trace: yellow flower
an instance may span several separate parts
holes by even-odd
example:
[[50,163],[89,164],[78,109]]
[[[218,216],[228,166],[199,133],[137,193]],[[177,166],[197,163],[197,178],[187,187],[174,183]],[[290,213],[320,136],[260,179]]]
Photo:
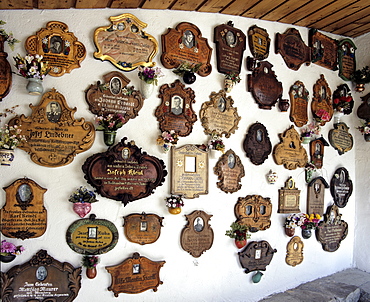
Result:
[[321,219],[321,216],[318,214],[316,214],[316,219]]

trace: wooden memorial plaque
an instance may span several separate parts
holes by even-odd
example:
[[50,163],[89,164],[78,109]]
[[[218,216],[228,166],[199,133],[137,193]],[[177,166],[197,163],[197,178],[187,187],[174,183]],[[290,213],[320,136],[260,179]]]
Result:
[[252,241],[246,246],[242,252],[238,252],[239,258],[240,263],[245,270],[245,273],[249,273],[249,272],[261,270],[265,271],[268,264],[269,266],[274,254],[278,251],[275,249],[273,249],[267,241]]
[[48,190],[38,185],[35,181],[25,178],[14,181],[11,185],[4,188],[6,195],[6,201],[3,207],[0,211],[0,228],[3,235],[12,238],[26,239],[39,237],[45,233],[47,226],[47,211],[44,206],[43,199],[44,193]]
[[124,137],[121,142],[111,147],[105,152],[95,154],[86,159],[82,167],[87,182],[95,188],[98,193],[104,197],[120,201],[126,206],[129,202],[147,197],[153,193],[155,188],[162,185],[165,179],[167,172],[163,161],[142,151],[136,146],[134,142],[125,142],[127,138]]
[[200,68],[197,72],[201,77],[207,76],[211,73],[212,69],[210,62],[212,52],[212,48],[208,44],[208,40],[202,37],[202,34],[198,27],[193,24],[186,22],[182,22],[177,25],[175,29],[169,28],[167,33],[161,36],[162,46],[161,62],[165,68],[171,69],[179,67],[183,62],[192,65],[202,64]]
[[153,261],[140,255],[139,253],[135,252],[131,258],[128,258],[118,265],[105,267],[109,274],[111,274],[112,279],[111,284],[108,288],[109,291],[113,291],[115,298],[121,293],[136,294],[151,289],[156,292],[159,285],[163,284],[159,277],[160,268],[165,264],[165,261]]
[[86,151],[92,146],[95,138],[95,130],[94,125],[90,122],[86,122],[84,118],[77,120],[73,118],[77,108],[69,108],[64,96],[53,88],[50,92],[45,93],[37,106],[29,105],[32,110],[31,117],[25,117],[23,114],[10,120],[9,124],[14,125],[18,125],[25,135],[27,140],[18,147],[29,153],[32,161],[41,166],[54,167],[58,167],[66,165],[72,162],[76,154]]
[[254,58],[258,60],[263,60],[268,58],[270,46],[270,41],[271,41],[268,34],[266,30],[255,25],[252,25],[248,30],[248,37],[249,47],[252,54]]
[[80,254],[87,255],[97,255],[105,253],[113,249],[117,244],[119,235],[117,229],[113,223],[104,219],[96,219],[94,214],[91,214],[88,219],[80,219],[72,223],[67,229],[66,238],[67,243],[72,250]]
[[349,174],[346,168],[342,167],[336,170],[331,180],[330,185],[330,191],[336,205],[340,208],[342,208],[346,206],[350,196],[352,195],[353,189],[353,184],[349,176]]
[[299,167],[305,167],[308,161],[308,157],[305,148],[302,146],[301,141],[302,140],[298,132],[295,130],[293,125],[282,134],[279,133],[280,143],[275,146],[273,153],[273,157],[277,165],[284,165],[285,169],[293,170]]
[[91,85],[86,91],[86,100],[89,106],[89,110],[96,115],[102,115],[110,113],[112,114],[117,113],[122,115],[125,119],[125,124],[129,120],[137,117],[139,112],[143,106],[144,98],[138,90],[134,90],[134,86],[128,87],[130,80],[120,72],[114,71],[103,76],[104,82],[103,84],[98,81],[96,85]]
[[35,301],[69,302],[75,300],[81,287],[81,267],[75,268],[70,263],[64,262],[60,262],[47,254],[47,250],[41,250],[33,256],[31,260],[23,264],[14,266],[6,272],[1,272],[2,287],[1,288],[1,296],[4,302],[22,302],[26,301],[30,302]]
[[275,74],[272,70],[273,65],[266,61],[258,62],[255,68],[253,68],[253,73],[248,75],[248,91],[251,92],[256,102],[261,109],[265,109],[270,110],[272,106],[275,106],[276,102],[281,99],[283,90],[282,83],[278,81]]
[[238,124],[241,118],[237,112],[237,108],[233,107],[234,102],[231,96],[226,97],[226,93],[224,90],[220,90],[218,93],[212,92],[210,96],[210,101],[205,102],[203,103],[199,113],[200,118],[205,134],[221,136],[224,135],[228,138],[231,134],[235,133],[235,130],[238,129]]
[[176,195],[180,195],[185,198],[194,198],[199,197],[199,194],[208,194],[208,152],[199,148],[194,145],[189,144],[178,148],[172,148],[172,161],[171,190],[171,194]]
[[115,67],[124,71],[129,71],[133,70],[139,66],[153,67],[156,64],[152,61],[158,51],[158,43],[156,39],[142,30],[148,25],[133,15],[128,13],[122,14],[123,15],[109,17],[110,25],[97,28],[94,33],[94,43],[98,51],[94,53],[94,57],[103,61],[107,60],[112,63]]
[[256,232],[260,230],[264,230],[268,229],[271,225],[271,221],[270,219],[272,211],[272,206],[270,198],[264,198],[259,195],[247,195],[245,198],[239,197],[234,209],[237,220],[238,223],[247,226],[250,232]]
[[214,172],[218,177],[217,187],[223,191],[227,193],[233,193],[241,189],[242,185],[240,182],[242,177],[246,176],[245,175],[244,167],[239,157],[235,153],[234,151],[230,149],[224,154],[220,158],[214,168]]
[[367,121],[370,122],[370,93],[369,93],[363,97],[361,97],[362,103],[358,108],[357,111],[357,115],[358,117]]
[[216,47],[217,69],[219,73],[235,73],[239,74],[241,72],[241,68],[243,56],[244,51],[246,47],[246,37],[242,30],[234,28],[232,20],[226,24],[219,25],[214,28],[214,42],[216,43]]
[[330,252],[336,251],[340,246],[341,241],[345,239],[348,233],[348,223],[341,219],[342,214],[339,214],[339,210],[336,205],[332,205],[327,208],[327,212],[324,216],[324,221],[320,222],[318,227],[315,232],[317,240],[322,244],[323,250]]
[[285,260],[287,264],[294,267],[302,263],[304,258],[303,255],[303,250],[304,244],[300,238],[299,236],[295,236],[288,242],[287,247],[287,254]]
[[181,247],[191,255],[196,258],[200,257],[203,253],[211,248],[213,243],[214,235],[213,231],[209,223],[210,218],[213,216],[206,213],[200,210],[196,210],[190,214],[185,216],[187,220],[187,224],[181,233]]
[[313,163],[317,169],[321,169],[323,165],[324,148],[325,146],[329,146],[328,142],[323,138],[325,137],[320,137],[320,138],[310,141],[310,151],[311,163]]
[[317,177],[312,180],[308,185],[307,192],[308,196],[307,197],[307,211],[306,209],[307,214],[317,214],[322,215],[324,212],[324,197],[325,189],[330,187],[323,177]]
[[282,187],[279,191],[279,202],[278,213],[297,213],[301,212],[299,208],[300,198],[300,190],[298,190],[295,186],[295,182],[292,177],[289,177],[287,181],[285,183],[285,187]]
[[124,232],[127,239],[131,242],[137,243],[141,245],[150,244],[156,242],[159,237],[161,232],[162,222],[164,218],[159,216],[155,214],[148,214],[144,213],[138,214],[131,214],[124,217]]
[[345,115],[347,115],[351,114],[354,106],[354,101],[351,95],[351,91],[348,85],[346,84],[342,84],[336,87],[338,88],[333,92],[333,106],[336,112],[337,111],[341,112]]
[[309,92],[301,81],[296,81],[291,87],[289,93],[291,105],[290,115],[290,119],[297,127],[301,127],[305,125],[308,121],[308,115],[307,110],[309,99]]
[[7,59],[8,54],[4,51],[4,44],[6,40],[6,36],[3,34],[1,35],[0,36],[0,102],[7,96],[11,89],[12,83],[12,71],[11,66],[8,60]]
[[192,132],[193,124],[197,121],[197,117],[191,105],[195,103],[194,92],[190,87],[186,88],[179,80],[175,80],[175,82],[170,85],[166,84],[162,85],[159,90],[159,96],[162,100],[161,104],[156,108],[155,115],[159,123],[159,127],[162,132],[174,130],[179,136],[187,136]]
[[266,127],[262,124],[257,122],[250,126],[250,127],[243,143],[243,148],[246,153],[246,156],[250,159],[252,163],[256,165],[260,165],[264,163],[264,162],[268,157],[272,150],[272,146],[270,141]]
[[341,155],[351,150],[353,146],[353,137],[349,132],[349,127],[343,122],[339,122],[341,123],[334,124],[334,129],[329,130],[329,141],[332,146],[338,151],[339,155]]
[[338,69],[338,41],[327,36],[321,33],[315,29],[310,29],[309,34],[309,44],[311,48],[311,56],[312,62],[320,66],[334,71]]
[[80,63],[86,58],[86,50],[84,45],[78,41],[74,34],[68,31],[68,26],[64,23],[56,21],[52,21],[47,23],[46,27],[41,29],[34,35],[28,37],[25,43],[25,47],[27,52],[32,55],[43,55],[43,61],[47,61],[50,68],[49,75],[58,77],[70,72],[74,69],[80,67]]
[[351,39],[344,39],[338,42],[338,55],[339,73],[339,77],[346,81],[351,81],[351,78],[356,69],[356,61],[355,52],[357,48]]
[[325,78],[322,73],[319,80],[317,80],[313,87],[314,92],[313,97],[311,104],[311,109],[314,117],[321,126],[323,126],[332,119],[334,111],[332,102],[331,91]]

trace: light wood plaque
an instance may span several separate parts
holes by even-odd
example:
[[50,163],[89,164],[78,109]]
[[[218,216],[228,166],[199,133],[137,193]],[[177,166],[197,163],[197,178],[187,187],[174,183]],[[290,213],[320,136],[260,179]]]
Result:
[[287,252],[285,260],[287,264],[294,267],[302,263],[304,258],[303,256],[303,252],[304,244],[300,238],[299,236],[295,236],[288,242],[287,247]]
[[285,187],[279,189],[279,202],[278,213],[299,213],[300,211],[299,207],[300,199],[300,190],[298,190],[295,186],[295,182],[292,177],[289,177],[287,181],[285,183]]
[[309,92],[301,81],[296,81],[291,87],[289,93],[291,105],[290,115],[290,119],[297,127],[301,127],[305,125],[308,121],[308,115],[307,110],[309,99]]
[[[314,118],[319,121],[320,125],[323,126],[332,119],[334,111],[332,101],[332,94],[327,82],[323,74],[321,74],[319,79],[316,82],[313,87],[314,92],[313,97],[311,104],[311,108]],[[322,109],[327,112],[329,121],[320,120],[319,114]]]

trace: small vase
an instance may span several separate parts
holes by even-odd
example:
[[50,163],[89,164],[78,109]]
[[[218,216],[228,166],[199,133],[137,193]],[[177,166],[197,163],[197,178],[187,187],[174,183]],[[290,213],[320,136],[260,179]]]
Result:
[[175,208],[171,207],[168,207],[169,214],[170,213],[176,215],[180,213],[181,213],[181,207],[173,207]]
[[16,258],[16,255],[12,254],[10,255],[0,255],[0,261],[4,263],[8,263],[12,261]]
[[111,146],[114,145],[115,141],[116,135],[117,132],[113,130],[112,131],[106,130],[104,130],[104,142],[107,146]]
[[169,152],[171,148],[171,144],[163,144],[161,147],[163,152],[166,153],[168,153]]
[[232,80],[230,79],[225,79],[224,82],[224,90],[229,93],[231,92],[234,85],[233,84]]
[[312,234],[311,229],[302,229],[302,236],[305,240],[306,239],[310,238]]
[[14,150],[12,149],[0,149],[0,159],[1,165],[8,166],[10,166],[12,162],[13,161],[15,156],[14,155]]
[[150,84],[142,80],[140,83],[140,91],[144,98],[147,99],[151,96],[154,90],[154,84]]
[[285,227],[285,234],[290,237],[294,236],[295,232],[295,228],[289,228]]
[[279,108],[281,112],[287,112],[288,108],[289,110],[290,105],[288,100],[286,99],[280,99],[278,105]]
[[240,249],[244,247],[246,245],[247,241],[246,239],[242,240],[236,240],[235,238],[235,245],[236,245],[238,249]]
[[311,140],[311,137],[309,136],[306,136],[302,137],[302,143],[305,144],[309,144]]
[[277,173],[272,171],[271,169],[267,175],[266,175],[268,183],[271,184],[275,184],[278,178],[278,177]]
[[92,279],[96,277],[97,273],[96,267],[92,267],[94,268],[86,268],[86,276],[90,279]]
[[77,202],[73,204],[73,208],[74,212],[78,214],[81,218],[85,217],[91,210],[91,203],[87,202]]
[[196,77],[194,73],[189,71],[186,71],[183,76],[183,79],[184,83],[188,84],[192,84],[196,81]]
[[333,115],[334,120],[334,124],[337,124],[341,122],[341,119],[344,114],[343,112],[339,111],[335,111]]
[[370,134],[364,134],[364,137],[366,142],[370,142]]
[[305,172],[305,179],[306,183],[309,183],[312,179],[313,174],[313,170],[311,169],[306,169]]
[[356,84],[355,90],[358,92],[363,92],[365,89],[364,85],[366,84],[360,83],[358,84]]
[[33,78],[29,78],[28,81],[28,83],[26,87],[29,94],[34,95],[39,95],[43,93],[42,79]]
[[263,272],[262,274],[259,270],[255,275],[253,275],[252,279],[253,283],[257,283],[260,282],[261,279],[263,275]]

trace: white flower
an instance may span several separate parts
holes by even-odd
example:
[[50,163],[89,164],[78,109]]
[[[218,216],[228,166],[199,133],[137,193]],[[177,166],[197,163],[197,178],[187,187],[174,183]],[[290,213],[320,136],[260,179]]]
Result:
[[70,47],[70,42],[69,41],[65,41],[65,45],[66,47]]

